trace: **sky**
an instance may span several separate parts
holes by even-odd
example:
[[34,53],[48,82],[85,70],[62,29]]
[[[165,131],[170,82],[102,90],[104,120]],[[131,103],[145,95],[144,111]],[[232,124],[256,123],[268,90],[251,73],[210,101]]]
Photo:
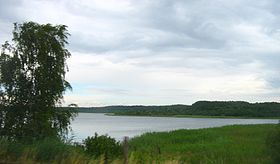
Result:
[[49,23],[56,25],[61,24],[67,25],[70,35],[68,48],[72,55],[67,61],[69,70],[65,78],[72,84],[73,90],[65,92],[64,105],[75,103],[82,106],[131,105],[155,105],[178,104],[191,104],[199,100],[240,101],[258,102],[271,101],[279,102],[280,97],[280,4],[278,0],[168,0],[39,0],[0,0],[0,43],[3,44],[5,40],[11,41],[12,37],[13,23],[20,23],[32,21],[42,24]]

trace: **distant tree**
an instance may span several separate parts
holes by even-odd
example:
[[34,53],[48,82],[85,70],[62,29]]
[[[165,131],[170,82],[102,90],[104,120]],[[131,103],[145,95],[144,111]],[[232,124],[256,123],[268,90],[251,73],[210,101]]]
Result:
[[15,139],[26,139],[31,140],[55,136],[60,137],[68,133],[70,121],[74,118],[75,114],[72,108],[62,109],[56,107],[61,105],[63,98],[63,94],[67,89],[71,89],[70,85],[65,79],[65,73],[68,71],[66,63],[66,59],[72,55],[66,48],[68,34],[66,25],[60,25],[54,26],[50,24],[45,24],[41,25],[33,22],[28,22],[21,24],[14,24],[13,41],[12,45],[7,42],[2,46],[0,58],[0,135]]
[[78,105],[74,103],[72,103],[67,106],[69,107],[78,107]]

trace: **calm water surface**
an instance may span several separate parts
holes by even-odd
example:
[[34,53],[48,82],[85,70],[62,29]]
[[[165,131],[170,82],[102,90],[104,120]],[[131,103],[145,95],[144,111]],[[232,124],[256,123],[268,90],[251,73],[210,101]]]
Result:
[[88,136],[93,136],[96,131],[99,135],[103,134],[107,134],[112,137],[116,138],[117,140],[121,140],[125,136],[131,137],[135,136],[140,135],[146,132],[150,132],[169,131],[179,129],[195,129],[213,127],[218,127],[227,125],[240,124],[253,124],[274,123],[278,123],[278,119],[238,119],[206,118],[185,118],[163,117],[149,117],[127,116],[107,116],[103,114],[99,113],[79,113],[79,114],[72,123],[71,126],[73,130],[73,134],[75,141],[80,141],[84,139]]

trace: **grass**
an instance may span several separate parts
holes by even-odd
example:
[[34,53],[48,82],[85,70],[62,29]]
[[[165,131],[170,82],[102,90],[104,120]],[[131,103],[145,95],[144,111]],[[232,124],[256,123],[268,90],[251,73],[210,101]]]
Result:
[[72,145],[63,142],[58,140],[49,138],[41,141],[38,141],[32,144],[27,144],[19,142],[11,142],[4,138],[1,138],[0,143],[0,163],[26,163],[30,164],[35,163],[52,163],[56,164],[61,163],[74,163],[72,164],[81,163],[82,160],[86,163],[90,163],[91,159],[82,152],[82,150]]
[[148,163],[152,161],[162,162],[165,161],[176,161],[180,163],[234,163],[232,164],[240,163],[248,164],[267,163],[271,163],[271,158],[266,146],[266,136],[274,129],[276,125],[264,124],[262,125],[240,125],[228,126],[217,128],[213,128],[193,130],[179,130],[168,132],[147,133],[138,137],[131,139],[130,142],[131,155],[138,160],[138,163]]
[[[104,155],[97,157],[87,153],[80,145],[76,145],[72,143],[62,141],[57,139],[49,138],[29,144],[24,143],[20,142],[10,141],[5,138],[0,138],[0,163],[32,164],[50,164],[48,163],[55,164],[93,164],[100,163],[100,164],[104,163],[105,159]],[[120,156],[113,159],[107,159],[107,161],[113,161],[113,163],[124,163]]]
[[[241,125],[227,126],[223,127],[192,130],[179,130],[168,132],[161,132],[147,133],[129,140],[129,163],[137,163],[141,164],[152,163],[198,163],[221,164],[225,163],[234,164],[256,164],[263,163],[261,164],[271,163],[272,160],[269,149],[266,143],[267,137],[274,129],[275,131],[277,125],[269,124],[263,124],[259,125]],[[102,157],[95,159],[87,155],[80,147],[69,143],[65,143],[57,140],[49,139],[34,143],[30,145],[16,142],[11,142],[2,137],[0,140],[0,163],[7,163],[11,162],[18,163],[55,163],[75,164],[86,163],[104,163],[104,157]],[[111,163],[123,163],[123,157],[118,157]]]

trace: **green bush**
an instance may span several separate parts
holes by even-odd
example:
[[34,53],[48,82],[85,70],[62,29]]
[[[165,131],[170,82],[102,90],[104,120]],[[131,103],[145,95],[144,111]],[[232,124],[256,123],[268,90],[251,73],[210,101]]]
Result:
[[9,139],[4,137],[0,137],[0,157],[1,159],[6,158],[19,158],[21,155],[21,153],[24,149],[25,145],[22,144],[22,143],[14,141],[15,142],[10,141]]
[[26,163],[30,164],[35,163],[50,163],[54,164],[83,163],[91,163],[91,160],[81,147],[74,145],[71,143],[67,143],[56,138],[46,138],[43,140],[39,140],[32,143],[21,142],[17,141],[13,141],[3,137],[0,137],[0,163]]
[[72,152],[71,146],[64,143],[58,139],[52,138],[47,138],[45,139],[40,141],[36,143],[35,143],[34,147],[36,148],[35,150],[37,154],[36,157],[38,161],[50,161],[55,160],[55,159],[58,155],[64,157],[70,156]]
[[95,132],[95,136],[89,137],[84,140],[83,143],[85,147],[85,152],[89,154],[91,156],[95,158],[99,158],[100,156],[104,155],[105,161],[108,160],[110,160],[119,157],[122,153],[122,147],[120,143],[113,138],[109,137],[111,136],[104,135],[98,136],[97,132],[96,134]]

